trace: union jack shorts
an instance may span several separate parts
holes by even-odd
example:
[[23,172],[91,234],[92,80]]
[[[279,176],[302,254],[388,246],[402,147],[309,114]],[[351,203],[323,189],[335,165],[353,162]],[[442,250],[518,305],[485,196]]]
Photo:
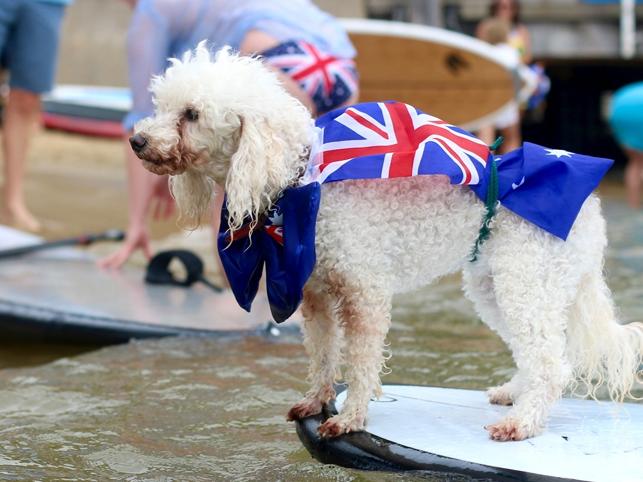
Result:
[[341,106],[349,100],[358,89],[358,76],[353,59],[339,58],[323,52],[313,45],[304,41],[290,40],[264,51],[260,54],[265,62],[281,70],[298,83],[301,88],[310,96],[317,110],[316,114],[320,115]]

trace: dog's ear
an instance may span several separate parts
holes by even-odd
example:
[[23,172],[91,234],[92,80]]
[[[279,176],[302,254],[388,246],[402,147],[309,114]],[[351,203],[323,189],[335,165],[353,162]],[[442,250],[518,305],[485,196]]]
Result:
[[214,191],[213,181],[204,173],[192,169],[188,169],[182,174],[170,177],[169,181],[170,185],[170,190],[176,202],[179,213],[179,222],[181,226],[187,229],[196,229],[209,211]]
[[231,229],[235,230],[241,227],[246,217],[250,217],[250,221],[256,221],[263,210],[269,207],[274,196],[280,192],[289,176],[287,158],[289,149],[288,143],[283,137],[284,133],[279,131],[269,120],[259,116],[243,115],[240,120],[240,131],[238,148],[231,158],[230,165],[226,179],[225,187],[229,217],[228,222]]

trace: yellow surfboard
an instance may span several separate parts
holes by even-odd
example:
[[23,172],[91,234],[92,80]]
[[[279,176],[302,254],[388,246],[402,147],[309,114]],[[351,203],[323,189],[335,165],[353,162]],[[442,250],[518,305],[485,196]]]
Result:
[[490,121],[510,102],[515,99],[522,84],[515,65],[509,65],[494,54],[494,47],[477,39],[462,34],[427,26],[388,21],[360,19],[344,19],[342,22],[357,50],[356,61],[360,76],[360,102],[391,100],[402,101],[453,124],[473,130]]

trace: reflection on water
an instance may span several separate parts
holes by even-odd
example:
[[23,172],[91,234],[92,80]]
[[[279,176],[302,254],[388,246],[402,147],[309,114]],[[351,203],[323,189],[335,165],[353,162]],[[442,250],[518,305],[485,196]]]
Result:
[[89,346],[59,344],[37,343],[17,343],[13,341],[0,341],[0,369],[15,367],[23,367],[40,365],[66,356],[70,356],[90,351],[96,347]]
[[[278,343],[256,338],[242,340],[184,339],[180,338],[135,342],[82,354],[64,347],[47,353],[15,346],[10,354],[0,346],[0,467],[0,480],[125,480],[138,481],[165,480],[333,480],[348,481],[447,480],[444,476],[369,473],[322,465],[311,459],[298,441],[293,425],[285,422],[284,415],[305,389],[306,357],[297,338]],[[384,379],[388,382],[411,383],[480,389],[505,380],[513,371],[511,359],[502,342],[477,321],[470,304],[461,297],[458,277],[443,280],[439,285],[397,299],[390,339],[394,355],[390,363],[393,372]],[[643,214],[630,211],[623,204],[611,203],[606,206],[611,240],[607,271],[623,320],[643,319]],[[24,365],[53,360],[45,365],[16,367],[18,359],[26,356]]]

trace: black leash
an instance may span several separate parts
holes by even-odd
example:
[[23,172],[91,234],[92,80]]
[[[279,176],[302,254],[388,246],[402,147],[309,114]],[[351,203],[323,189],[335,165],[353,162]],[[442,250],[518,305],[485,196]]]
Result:
[[[205,278],[203,261],[193,252],[185,250],[167,250],[159,253],[152,258],[147,267],[145,278],[146,283],[158,285],[172,285],[176,286],[189,287],[198,281],[202,282],[216,292],[222,292],[224,289],[216,285]],[[169,269],[170,263],[175,259],[180,261],[185,268],[187,274],[185,279],[177,279]]]

